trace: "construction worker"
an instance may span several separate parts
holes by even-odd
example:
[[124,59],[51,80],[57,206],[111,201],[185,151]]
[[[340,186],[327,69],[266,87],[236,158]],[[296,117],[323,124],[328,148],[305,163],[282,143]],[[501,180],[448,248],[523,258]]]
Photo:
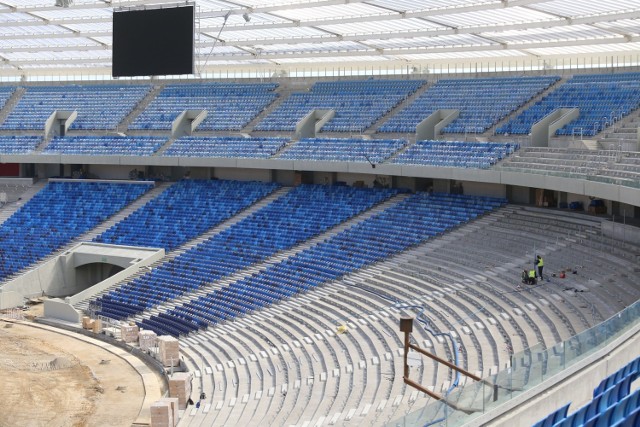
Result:
[[538,270],[538,276],[539,276],[542,281],[543,279],[543,272],[544,262],[541,256],[539,255],[537,255],[536,266],[537,264]]
[[535,269],[530,269],[528,275],[528,284],[535,285],[536,283],[536,273]]

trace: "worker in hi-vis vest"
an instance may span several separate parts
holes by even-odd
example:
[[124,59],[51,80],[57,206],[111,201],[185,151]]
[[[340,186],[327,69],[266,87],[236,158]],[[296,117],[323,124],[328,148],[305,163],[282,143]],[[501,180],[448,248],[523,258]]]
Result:
[[543,278],[543,271],[544,263],[543,258],[539,255],[537,255],[536,266],[537,264],[538,270],[538,275],[542,281]]

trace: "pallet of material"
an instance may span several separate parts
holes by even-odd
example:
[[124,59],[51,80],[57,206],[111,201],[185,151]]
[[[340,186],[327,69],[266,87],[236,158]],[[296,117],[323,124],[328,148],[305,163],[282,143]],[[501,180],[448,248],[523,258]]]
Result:
[[121,328],[121,336],[123,341],[127,343],[134,342],[138,341],[138,335],[139,329],[137,325],[122,325]]
[[140,348],[142,351],[146,351],[156,346],[157,342],[157,335],[154,331],[148,330],[141,330],[138,335]]
[[158,337],[159,357],[163,365],[167,367],[172,366],[179,366],[179,343],[177,339],[173,337],[164,335]]
[[172,375],[169,379],[169,396],[173,398],[177,398],[178,400],[179,409],[186,409],[188,400],[191,394],[191,388],[192,374],[185,372],[177,372]]
[[166,397],[159,399],[159,402],[166,402],[170,404],[173,421],[173,427],[177,426],[180,417],[179,416],[179,402],[178,398],[169,397]]
[[150,409],[151,427],[174,427],[175,423],[173,419],[173,413],[170,402],[162,401],[156,401],[151,405]]

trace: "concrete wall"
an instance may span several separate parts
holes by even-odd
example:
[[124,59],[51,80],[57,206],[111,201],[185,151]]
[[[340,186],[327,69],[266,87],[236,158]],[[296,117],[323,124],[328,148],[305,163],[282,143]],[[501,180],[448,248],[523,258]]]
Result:
[[529,204],[533,202],[531,198],[530,189],[529,187],[519,186],[508,186],[508,195],[510,202],[514,203],[523,204]]
[[468,195],[487,196],[500,198],[504,198],[507,196],[506,185],[466,181],[468,182],[463,182],[464,194]]
[[56,299],[50,299],[45,301],[44,308],[44,317],[62,320],[68,322],[75,323],[79,323],[81,320],[81,313],[69,304],[64,301],[60,299],[54,298]]
[[[359,181],[364,181],[364,185],[369,188],[373,187],[373,182],[376,178],[377,175],[370,175],[338,172],[336,175],[336,180],[345,182],[349,185],[353,185],[354,182]],[[387,182],[391,185],[391,177],[386,177]]]
[[620,217],[619,222],[607,221],[602,221],[601,227],[603,235],[607,237],[613,237],[615,240],[629,242],[640,246],[640,228],[623,224]]
[[[113,250],[107,255],[74,252],[83,246],[82,243],[69,251],[44,263],[12,280],[4,284],[0,290],[1,294],[14,292],[22,297],[33,297],[45,295],[56,297],[71,295],[77,296],[82,295],[89,296],[96,292],[114,284],[137,271],[142,266],[147,265],[164,256],[164,250],[137,248],[131,248],[135,255],[131,257],[115,254]],[[76,267],[88,264],[102,264],[107,267],[94,267],[108,270],[113,266],[126,267],[124,270],[86,290],[90,276],[97,277],[95,272],[80,273],[80,278]],[[4,299],[7,304],[14,304],[16,300],[8,294]],[[0,297],[0,308],[8,308],[22,304],[22,300],[16,305],[1,305],[3,301]],[[90,244],[94,247],[104,246],[106,251],[113,247],[105,245]],[[128,251],[125,246],[115,252],[124,252]],[[140,258],[140,253],[146,253],[144,257]]]
[[117,273],[123,270],[123,268],[117,265],[95,262],[93,263],[86,264],[76,267],[75,272],[75,279],[76,289],[82,290],[94,285],[107,279]]
[[135,168],[131,166],[107,165],[89,165],[88,168],[88,172],[93,175],[95,175],[100,179],[107,179],[124,180],[129,179],[129,174],[131,170]]
[[272,181],[271,170],[265,169],[249,169],[227,168],[216,167],[214,171],[214,176],[219,179],[223,179],[245,181],[260,181],[267,182]]
[[282,185],[287,186],[292,186],[295,184],[296,176],[295,171],[279,170],[274,170],[273,173],[274,181]]

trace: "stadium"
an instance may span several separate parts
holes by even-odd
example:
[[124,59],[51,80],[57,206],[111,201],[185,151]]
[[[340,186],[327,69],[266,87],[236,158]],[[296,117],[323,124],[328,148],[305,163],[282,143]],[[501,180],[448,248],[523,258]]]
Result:
[[[333,0],[167,1],[9,0],[0,5],[0,393],[0,425],[175,426],[640,426],[640,0]],[[141,23],[121,20],[175,12],[154,33]]]

